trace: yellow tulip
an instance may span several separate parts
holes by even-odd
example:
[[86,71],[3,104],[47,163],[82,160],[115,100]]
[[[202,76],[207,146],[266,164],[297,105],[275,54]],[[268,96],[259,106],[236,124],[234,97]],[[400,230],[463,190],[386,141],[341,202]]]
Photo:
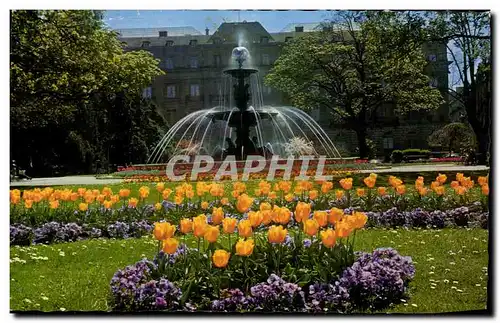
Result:
[[262,213],[260,211],[254,212],[256,211],[250,211],[248,214],[248,218],[253,228],[257,227],[262,223],[263,217]]
[[156,203],[155,206],[155,210],[159,211],[160,210],[162,209],[162,204],[160,203]]
[[318,231],[319,227],[319,225],[317,221],[313,219],[306,219],[304,223],[304,231],[307,235],[312,236],[316,235]]
[[269,228],[268,233],[268,239],[270,243],[282,243],[284,242],[288,232],[286,228],[285,230],[281,225],[277,226],[274,226],[274,225]]
[[328,218],[328,222],[331,224],[335,224],[339,222],[342,218],[344,214],[343,210],[339,209],[334,207],[330,210]]
[[253,202],[253,199],[251,198],[246,194],[241,194],[243,195],[238,196],[236,203],[236,207],[239,212],[244,213],[248,211]]
[[212,257],[212,258],[214,265],[218,268],[223,268],[227,266],[230,257],[230,253],[224,250],[218,249],[217,251],[216,249]]
[[174,236],[176,229],[176,227],[167,222],[157,222],[155,223],[154,224],[153,235],[156,240],[165,240]]
[[315,211],[313,214],[313,219],[316,220],[320,227],[325,227],[328,223],[328,215],[326,211]]
[[162,182],[158,183],[156,185],[156,190],[161,193],[163,192],[165,188],[165,184]]
[[214,207],[212,211],[212,223],[216,225],[220,224],[224,218],[224,212],[222,208],[223,207]]
[[337,235],[335,230],[329,228],[329,229],[321,231],[320,234],[323,245],[328,248],[331,248],[335,246],[336,242]]
[[344,190],[350,190],[352,187],[352,178],[344,178],[339,181],[341,186]]
[[250,237],[252,234],[253,233],[251,224],[249,220],[241,220],[238,224],[238,232],[239,236],[244,237]]
[[192,231],[193,229],[193,221],[190,219],[185,218],[180,221],[180,231],[185,234],[186,234]]
[[261,211],[270,210],[272,209],[272,206],[268,203],[266,202],[262,202],[259,207],[260,212]]
[[253,239],[249,239],[245,241],[244,239],[239,239],[235,246],[236,254],[240,256],[250,256],[252,253],[255,245]]
[[309,216],[311,212],[311,204],[303,202],[298,202],[298,203],[295,210],[295,218],[296,222],[300,223],[309,218]]
[[162,249],[165,253],[170,254],[174,254],[176,251],[178,247],[179,243],[177,239],[173,238],[169,238],[163,241],[163,247]]
[[237,220],[234,218],[225,218],[222,220],[223,230],[224,232],[230,234],[234,232],[237,224]]
[[134,208],[136,208],[138,203],[138,199],[134,198],[130,198],[128,202],[129,207]]
[[207,225],[207,227],[204,236],[205,240],[206,240],[210,243],[214,243],[216,242],[220,232],[219,233],[219,228],[220,227],[216,226]]

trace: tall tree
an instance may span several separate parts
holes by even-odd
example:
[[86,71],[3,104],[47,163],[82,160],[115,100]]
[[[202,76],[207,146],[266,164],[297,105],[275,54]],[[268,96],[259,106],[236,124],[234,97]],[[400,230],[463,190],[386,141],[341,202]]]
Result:
[[[64,165],[72,172],[88,172],[95,168],[97,163],[109,163],[109,152],[113,143],[108,139],[126,136],[137,128],[120,129],[120,134],[112,134],[113,124],[127,121],[117,116],[114,110],[127,109],[134,111],[144,103],[140,100],[142,89],[150,84],[154,77],[163,73],[158,66],[158,61],[150,53],[143,51],[125,52],[115,33],[105,28],[101,20],[103,12],[83,10],[21,10],[11,12],[11,155],[22,167],[31,167],[42,173],[53,165]],[[154,111],[147,109],[149,116],[143,122],[157,122]],[[135,112],[130,112],[132,119]]]
[[463,12],[451,11],[449,12],[439,12],[430,14],[429,39],[441,41],[447,45],[449,56],[452,62],[451,69],[452,74],[456,75],[456,85],[461,86],[460,90],[449,88],[450,96],[456,100],[464,109],[468,120],[476,136],[480,163],[485,163],[491,144],[491,28],[490,12],[472,11]]
[[421,46],[423,20],[419,16],[406,13],[386,12],[341,12],[337,18],[327,23],[323,32],[306,34],[294,40],[287,45],[271,71],[266,78],[266,83],[286,93],[294,105],[304,109],[327,108],[335,118],[357,133],[360,157],[364,157],[368,155],[366,138],[369,118],[385,103],[393,103],[396,115],[415,110],[429,110],[437,108],[443,101],[439,91],[429,86],[429,78],[424,73],[426,62]]

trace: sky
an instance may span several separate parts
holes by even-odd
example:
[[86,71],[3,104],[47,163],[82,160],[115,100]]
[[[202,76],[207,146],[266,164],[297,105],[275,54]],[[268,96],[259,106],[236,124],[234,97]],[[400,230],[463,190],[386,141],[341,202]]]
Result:
[[210,28],[210,34],[223,22],[254,21],[258,21],[270,32],[280,32],[288,23],[307,23],[320,22],[330,17],[331,12],[325,11],[257,11],[252,10],[246,11],[212,10],[148,10],[110,10],[105,13],[105,21],[111,29],[136,28],[150,28],[169,27],[192,26],[203,34],[206,27]]

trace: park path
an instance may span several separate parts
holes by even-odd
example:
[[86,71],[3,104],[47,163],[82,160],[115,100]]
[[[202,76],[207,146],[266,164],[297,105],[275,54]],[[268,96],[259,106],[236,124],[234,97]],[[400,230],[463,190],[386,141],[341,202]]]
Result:
[[[93,176],[68,176],[64,177],[36,178],[29,180],[14,181],[9,184],[12,186],[29,186],[34,187],[45,186],[68,185],[92,185],[115,184],[121,183],[122,179],[97,179]],[[390,168],[363,170],[360,173],[394,173],[417,172],[425,172],[429,171],[438,172],[464,172],[488,170],[490,167],[482,166],[474,166],[452,165],[419,165],[397,166]]]

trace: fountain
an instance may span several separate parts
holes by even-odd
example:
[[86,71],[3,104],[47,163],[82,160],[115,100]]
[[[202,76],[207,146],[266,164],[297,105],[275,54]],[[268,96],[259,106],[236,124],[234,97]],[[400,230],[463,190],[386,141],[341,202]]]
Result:
[[[221,160],[230,155],[234,155],[237,160],[243,160],[252,155],[262,155],[268,160],[273,154],[285,158],[290,156],[290,145],[293,149],[294,142],[306,142],[313,146],[315,154],[335,158],[341,157],[334,144],[314,119],[302,110],[291,107],[282,107],[264,106],[262,96],[258,74],[258,70],[249,66],[250,54],[246,47],[239,46],[233,49],[231,67],[223,71],[224,84],[220,90],[220,103],[217,107],[193,112],[180,120],[171,128],[153,151],[147,164],[166,163],[170,157],[177,155],[193,155],[207,154],[212,156],[216,160]],[[231,107],[232,100],[236,106]]]

